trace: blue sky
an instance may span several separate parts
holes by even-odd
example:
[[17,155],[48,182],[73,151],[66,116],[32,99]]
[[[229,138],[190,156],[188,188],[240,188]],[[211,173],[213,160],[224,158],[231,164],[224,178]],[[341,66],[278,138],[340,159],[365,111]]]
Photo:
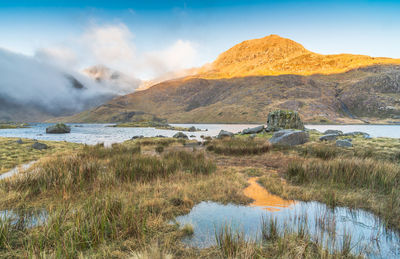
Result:
[[215,59],[219,53],[244,40],[262,37],[271,34],[277,34],[294,40],[302,44],[309,50],[325,54],[346,53],[365,54],[373,56],[384,56],[400,58],[400,1],[245,1],[241,0],[223,1],[214,0],[194,1],[126,1],[72,0],[66,1],[0,0],[0,47],[29,55],[35,55],[39,49],[73,45],[73,41],[80,38],[92,27],[119,26],[130,32],[127,40],[131,41],[136,57],[144,53],[155,53],[174,47],[179,40],[190,45],[196,51],[195,58],[187,66],[198,66]]

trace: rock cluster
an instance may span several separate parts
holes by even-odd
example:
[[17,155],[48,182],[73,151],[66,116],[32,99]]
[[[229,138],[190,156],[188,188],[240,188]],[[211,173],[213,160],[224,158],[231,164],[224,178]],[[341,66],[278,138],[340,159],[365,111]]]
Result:
[[269,131],[278,131],[282,129],[295,129],[304,130],[304,125],[300,118],[299,114],[295,111],[285,110],[275,110],[277,111],[270,112],[268,115],[267,122],[267,126],[266,130]]

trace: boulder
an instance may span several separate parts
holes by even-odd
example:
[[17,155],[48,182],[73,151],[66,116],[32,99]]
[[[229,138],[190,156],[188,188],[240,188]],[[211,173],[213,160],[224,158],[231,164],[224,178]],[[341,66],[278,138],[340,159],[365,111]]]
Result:
[[188,139],[188,136],[182,132],[178,132],[172,136],[174,137],[172,138],[187,139]]
[[23,139],[20,139],[15,142],[18,144],[23,144],[25,143],[21,140]]
[[336,142],[336,146],[341,147],[352,147],[352,143],[350,141],[346,140],[337,140]]
[[193,135],[190,135],[191,138],[195,138],[197,136]]
[[252,139],[254,139],[256,136],[256,134],[251,134],[249,137]]
[[267,122],[267,126],[266,130],[269,131],[278,131],[282,129],[295,129],[304,130],[304,125],[300,118],[299,114],[295,111],[285,110],[275,110],[277,111],[270,112],[268,115]]
[[281,130],[279,131],[274,133],[273,137],[268,141],[272,144],[284,145],[288,146],[292,146],[306,143],[308,140],[309,136],[307,132],[300,130]]
[[343,132],[339,130],[335,130],[329,129],[325,131],[324,134],[325,135],[335,134],[341,136],[339,135],[343,135]]
[[329,141],[336,140],[339,135],[335,134],[326,134],[328,135],[324,135],[319,138],[320,141]]
[[47,145],[42,143],[36,142],[32,145],[32,148],[39,150],[47,149],[48,147]]
[[221,139],[219,138],[229,137],[233,137],[234,135],[234,133],[228,131],[222,130],[221,130],[218,135],[217,138]]
[[58,124],[51,126],[47,128],[46,129],[46,133],[51,134],[61,134],[70,133],[71,129],[71,128],[66,125],[62,123],[58,123]]
[[166,138],[166,136],[161,135],[157,135],[154,137],[159,138]]
[[264,129],[264,125],[259,125],[261,126],[256,126],[258,127],[244,129],[242,132],[242,134],[254,134],[262,132]]

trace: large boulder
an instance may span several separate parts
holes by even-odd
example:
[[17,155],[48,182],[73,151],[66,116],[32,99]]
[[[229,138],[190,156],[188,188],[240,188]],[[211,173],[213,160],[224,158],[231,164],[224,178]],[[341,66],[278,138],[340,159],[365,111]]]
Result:
[[46,128],[46,133],[51,134],[61,134],[70,133],[71,129],[70,127],[62,123],[58,123],[58,124],[50,126],[51,127]]
[[218,135],[217,138],[221,139],[222,138],[226,137],[230,137],[234,136],[234,133],[228,131],[222,130],[221,130]]
[[48,147],[47,145],[43,143],[35,142],[32,146],[33,149],[42,150],[47,149]]
[[270,112],[268,115],[267,122],[267,126],[266,130],[269,131],[278,131],[282,129],[295,129],[304,130],[304,125],[300,118],[299,114],[295,111],[285,110],[275,110],[277,111]]
[[336,142],[336,146],[341,147],[352,147],[352,143],[350,141],[346,140],[337,140]]
[[268,141],[272,144],[291,146],[303,144],[307,142],[309,137],[308,133],[304,131],[300,130],[281,130],[279,131],[274,133],[273,137]]
[[336,140],[339,135],[337,134],[326,134],[328,135],[324,135],[319,138],[320,141],[329,141]]
[[242,132],[242,134],[254,134],[262,132],[264,129],[264,125],[261,125],[256,127],[244,129]]
[[172,136],[174,137],[172,138],[184,139],[188,139],[188,136],[182,132],[178,132]]

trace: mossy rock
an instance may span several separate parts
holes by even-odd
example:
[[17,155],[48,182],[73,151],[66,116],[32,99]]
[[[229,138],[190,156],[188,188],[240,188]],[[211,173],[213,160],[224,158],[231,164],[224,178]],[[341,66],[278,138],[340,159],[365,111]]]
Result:
[[298,112],[290,110],[276,110],[272,112],[271,111],[268,115],[267,122],[267,131],[277,131],[283,129],[295,129],[304,130],[304,125],[300,118]]

